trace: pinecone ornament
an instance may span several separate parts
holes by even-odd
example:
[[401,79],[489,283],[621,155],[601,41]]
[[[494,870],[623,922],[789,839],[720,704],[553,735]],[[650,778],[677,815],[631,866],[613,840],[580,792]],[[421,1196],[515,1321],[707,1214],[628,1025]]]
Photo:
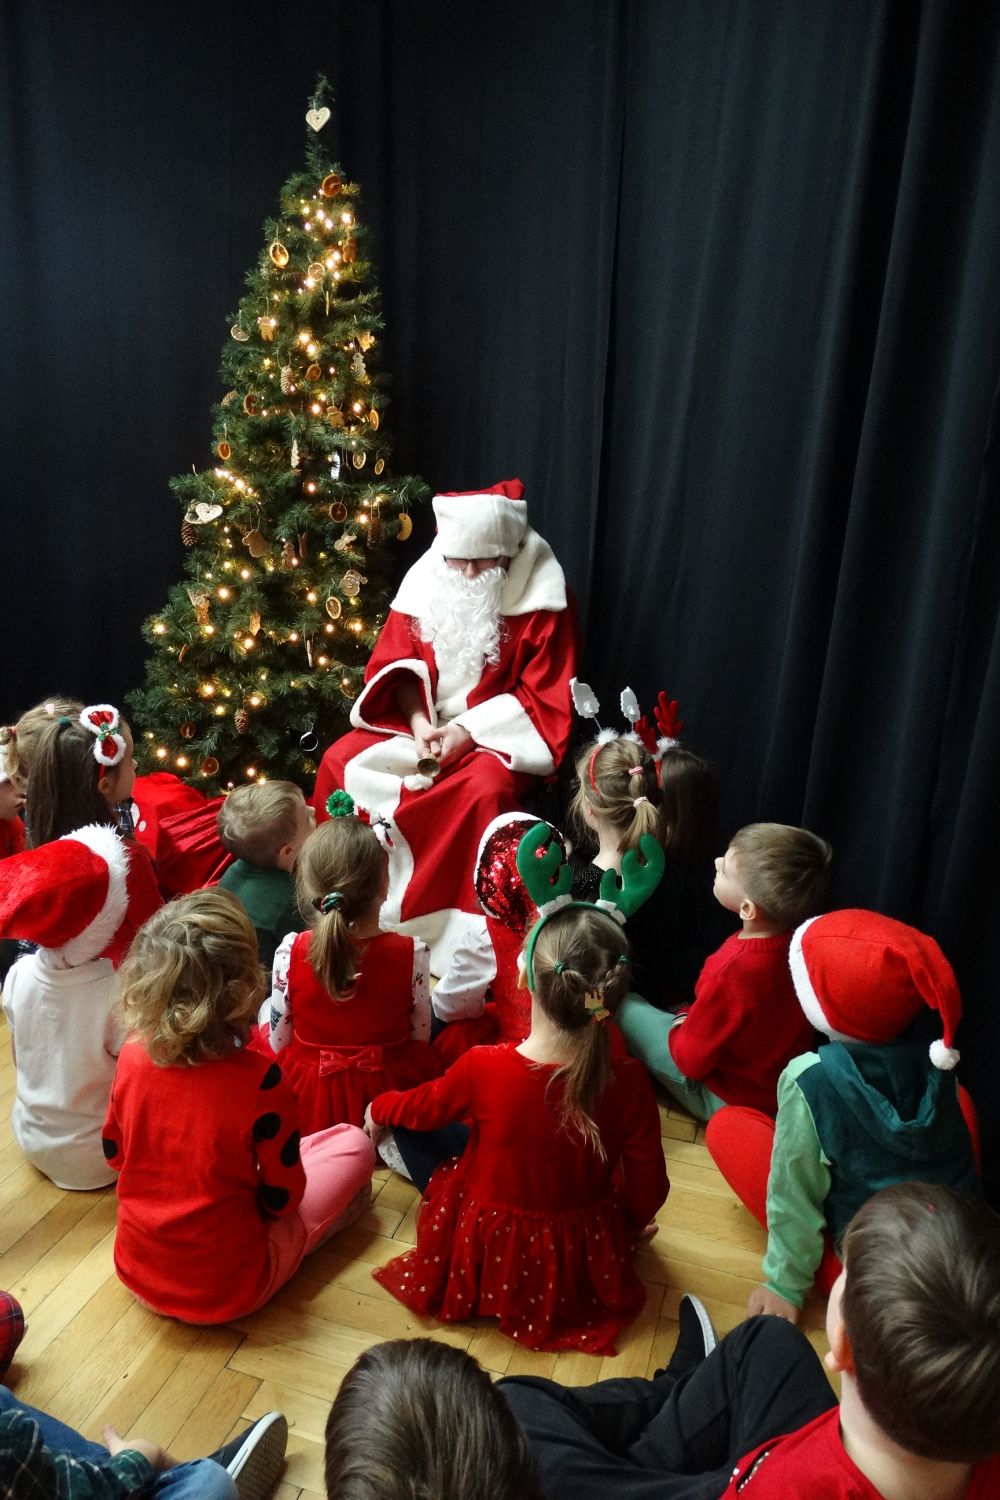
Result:
[[249,715],[245,709],[241,708],[236,710],[234,717],[234,722],[237,733],[241,735],[246,734],[249,728]]
[[181,531],[181,539],[184,546],[190,548],[194,546],[197,540],[197,533],[193,525],[186,520],[182,522]]

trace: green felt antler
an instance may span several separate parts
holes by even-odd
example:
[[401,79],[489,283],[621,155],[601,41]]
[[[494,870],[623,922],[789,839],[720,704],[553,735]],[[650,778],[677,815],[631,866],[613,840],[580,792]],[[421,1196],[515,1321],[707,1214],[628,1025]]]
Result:
[[517,867],[529,895],[537,907],[541,908],[559,897],[570,894],[572,874],[554,829],[547,822],[538,822],[520,841],[517,852]]
[[[605,870],[600,883],[599,905],[617,908],[626,919],[642,906],[659,884],[665,867],[664,849],[652,835],[644,834],[640,839],[639,850],[629,849],[623,857],[621,879],[613,869]],[[520,849],[517,862],[520,870]]]

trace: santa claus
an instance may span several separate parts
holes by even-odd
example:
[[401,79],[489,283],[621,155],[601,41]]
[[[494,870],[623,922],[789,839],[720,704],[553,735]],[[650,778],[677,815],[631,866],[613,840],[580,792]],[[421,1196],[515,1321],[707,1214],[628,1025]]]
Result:
[[390,820],[390,885],[382,925],[418,935],[431,945],[433,971],[441,973],[457,943],[466,942],[486,922],[476,899],[473,877],[481,833],[498,814],[517,809],[532,784],[554,773],[569,744],[572,714],[568,683],[574,672],[576,629],[562,570],[547,543],[528,526],[522,483],[515,478],[482,491],[439,494],[432,500],[438,532],[430,548],[407,572],[368,665],[365,688],[351,709],[353,730],[326,750],[318,773],[314,799],[317,819],[326,818],[329,793],[342,787],[371,812]]

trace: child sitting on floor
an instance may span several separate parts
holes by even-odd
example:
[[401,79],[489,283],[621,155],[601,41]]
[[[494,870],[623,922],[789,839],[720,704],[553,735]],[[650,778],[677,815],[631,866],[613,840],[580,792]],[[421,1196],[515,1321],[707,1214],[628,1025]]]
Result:
[[722,907],[740,916],[742,927],[705,962],[690,1010],[669,1018],[635,995],[624,1004],[618,1021],[630,1052],[647,1064],[654,1077],[697,1118],[707,1119],[726,1104],[741,1104],[774,1115],[778,1076],[789,1061],[812,1045],[811,1026],[797,1003],[787,963],[792,928],[823,908],[829,883],[831,850],[825,841],[805,829],[761,822],[740,829],[716,864],[714,895]]
[[329,798],[331,817],[307,838],[299,854],[296,879],[300,908],[310,914],[311,931],[286,936],[275,955],[271,999],[262,1011],[266,1046],[280,1056],[284,1072],[297,1097],[303,1129],[308,1132],[344,1121],[360,1126],[369,1100],[389,1086],[409,1087],[437,1075],[442,1066],[430,1045],[429,950],[417,939],[380,931],[379,918],[388,888],[388,858],[373,828],[354,814],[353,800],[342,791]]
[[[519,868],[543,914],[528,938],[523,962],[532,1006],[531,1030],[524,1043],[472,1048],[442,1078],[406,1093],[382,1094],[370,1106],[365,1124],[377,1141],[388,1125],[431,1131],[459,1120],[472,1120],[472,1135],[461,1155],[440,1165],[430,1179],[421,1208],[416,1248],[373,1274],[413,1311],[449,1321],[479,1314],[499,1317],[501,1331],[531,1348],[613,1353],[615,1338],[641,1308],[645,1293],[633,1267],[635,1240],[644,1234],[669,1191],[656,1106],[645,1072],[628,1058],[613,1059],[606,1022],[617,1010],[630,982],[626,945],[620,926],[607,911],[572,903],[551,910],[549,902],[568,893],[570,871],[553,887],[551,862],[535,861],[536,842],[550,837],[544,824],[520,843]],[[622,905],[632,899],[629,874],[642,881],[634,855],[623,873]]]
[[[532,1375],[505,1379],[498,1385],[532,1444],[548,1500],[648,1500],[790,1500],[994,1500],[1000,1489],[1000,1222],[985,1206],[940,1186],[913,1183],[876,1193],[855,1216],[845,1238],[845,1267],[827,1310],[827,1368],[841,1377],[840,1406],[806,1336],[780,1318],[756,1317],[740,1325],[690,1368],[673,1375],[568,1388]],[[373,1463],[379,1448],[372,1444],[365,1458]],[[344,1489],[344,1500],[361,1493]]]
[[236,855],[236,861],[220,876],[219,886],[232,892],[241,901],[256,929],[261,963],[270,971],[278,944],[287,934],[301,932],[305,925],[297,903],[293,873],[300,849],[315,825],[314,815],[297,785],[287,781],[266,781],[234,788],[217,813],[219,837],[224,847]]
[[16,1094],[11,1119],[13,1134],[30,1162],[62,1189],[87,1190],[103,1187],[115,1179],[102,1151],[101,1136],[116,1060],[126,1035],[115,1005],[115,972],[107,952],[127,911],[128,852],[121,836],[108,825],[92,825],[0,863],[0,934],[30,942],[36,950],[19,957],[4,982],[3,1001],[16,1068]]
[[143,926],[120,975],[125,1018],[134,1031],[120,1055],[104,1129],[104,1154],[119,1177],[115,1267],[122,1282],[153,1310],[197,1324],[223,1323],[257,1310],[295,1273],[303,1257],[362,1212],[369,1199],[374,1153],[362,1131],[344,1124],[300,1139],[297,1106],[277,1064],[244,1047],[264,987],[254,930],[240,903],[230,893],[210,887],[173,900]]
[[[68,700],[50,700],[54,712],[48,713],[49,703],[24,715],[15,728],[20,757],[28,753],[25,791],[28,847],[37,848],[87,825],[104,825],[124,834],[128,865],[126,879],[128,900],[126,912],[103,955],[119,965],[141,923],[163,903],[149,854],[122,826],[122,810],[130,801],[136,770],[131,731],[114,706],[103,704],[90,705],[77,712],[58,712]],[[23,733],[21,726],[24,720],[30,721]]]
[[[793,1060],[779,1078],[777,1121],[748,1108],[721,1111],[708,1125],[707,1144],[724,1177],[768,1231],[763,1286],[752,1293],[748,1310],[775,1313],[795,1321],[814,1277],[825,1292],[840,1268],[828,1240],[836,1247],[851,1215],[881,1186],[919,1178],[975,1193],[977,1181],[972,1140],[952,1070],[959,1058],[951,1044],[961,1016],[961,999],[951,966],[933,939],[898,921],[868,911],[846,910],[816,918],[800,926],[792,939],[790,961],[796,994],[809,1023],[831,1040]],[[945,1037],[930,1044],[909,1030],[920,1030],[926,1006],[940,1015]]]

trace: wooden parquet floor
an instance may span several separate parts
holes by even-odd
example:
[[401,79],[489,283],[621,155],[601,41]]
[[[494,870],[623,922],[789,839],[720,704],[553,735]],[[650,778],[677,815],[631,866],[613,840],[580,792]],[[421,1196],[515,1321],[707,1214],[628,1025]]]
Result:
[[[4,1028],[0,1030],[0,1285],[19,1297],[30,1326],[7,1380],[25,1402],[42,1407],[98,1441],[104,1424],[159,1440],[180,1458],[202,1455],[273,1407],[285,1412],[291,1425],[287,1467],[276,1500],[319,1500],[323,1496],[322,1447],[327,1411],[342,1378],[360,1352],[386,1338],[430,1336],[465,1348],[493,1374],[535,1373],[578,1385],[613,1375],[647,1375],[666,1362],[677,1337],[676,1306],[683,1290],[698,1293],[722,1333],[741,1320],[749,1290],[757,1282],[765,1235],[719,1177],[694,1119],[661,1101],[663,1143],[672,1185],[657,1237],[639,1252],[639,1270],[649,1290],[645,1308],[621,1343],[618,1357],[602,1359],[575,1353],[548,1355],[522,1350],[485,1319],[445,1327],[412,1315],[371,1279],[370,1270],[414,1243],[418,1195],[412,1186],[384,1169],[375,1174],[373,1208],[314,1255],[268,1307],[239,1323],[201,1330],[160,1318],[137,1304],[115,1277],[112,1260],[116,1205],[113,1189],[74,1194],[55,1187],[24,1160],[10,1133],[8,1118],[14,1095],[14,1073]],[[810,1300],[802,1324],[819,1351],[824,1350],[822,1302]]]

